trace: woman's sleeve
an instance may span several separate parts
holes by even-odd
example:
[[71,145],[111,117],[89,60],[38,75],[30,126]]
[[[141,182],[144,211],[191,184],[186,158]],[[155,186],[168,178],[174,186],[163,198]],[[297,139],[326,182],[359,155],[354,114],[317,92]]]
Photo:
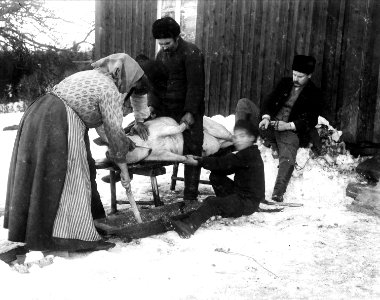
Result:
[[100,112],[101,112],[104,129],[109,143],[109,150],[108,157],[115,162],[119,163],[126,162],[126,154],[130,151],[132,151],[135,147],[134,143],[127,137],[124,131],[122,126],[123,118],[123,95],[118,92],[119,91],[111,90],[105,92],[101,97],[99,104]]

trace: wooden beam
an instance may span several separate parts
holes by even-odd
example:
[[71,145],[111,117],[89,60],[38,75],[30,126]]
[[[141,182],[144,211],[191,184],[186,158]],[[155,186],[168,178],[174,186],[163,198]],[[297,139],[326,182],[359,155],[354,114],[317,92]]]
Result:
[[[376,107],[375,120],[374,125],[374,129],[373,142],[376,143],[380,143],[380,66],[379,64],[378,71],[378,83],[377,88]],[[378,42],[380,45],[380,35],[378,35],[377,39],[379,40]],[[380,46],[376,46],[379,47],[380,47]]]

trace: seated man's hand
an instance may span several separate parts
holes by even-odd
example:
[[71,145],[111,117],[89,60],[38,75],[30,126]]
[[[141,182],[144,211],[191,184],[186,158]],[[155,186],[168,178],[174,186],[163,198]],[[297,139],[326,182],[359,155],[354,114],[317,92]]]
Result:
[[190,155],[186,155],[186,160],[182,163],[189,165],[197,166],[200,163],[197,161],[201,159],[201,157]]
[[149,135],[149,132],[147,127],[144,123],[140,122],[136,122],[134,126],[131,128],[130,133],[133,135],[137,134],[138,136],[144,140],[147,140]]
[[275,130],[280,131],[292,130],[292,127],[290,123],[282,121],[272,121],[271,124],[273,126]]
[[194,115],[193,117],[192,113],[188,112],[181,118],[180,123],[180,124],[182,123],[186,123],[187,125],[187,127],[189,127],[194,124],[195,120],[194,119]]
[[259,128],[263,130],[267,129],[270,123],[270,120],[268,118],[264,118],[259,124]]

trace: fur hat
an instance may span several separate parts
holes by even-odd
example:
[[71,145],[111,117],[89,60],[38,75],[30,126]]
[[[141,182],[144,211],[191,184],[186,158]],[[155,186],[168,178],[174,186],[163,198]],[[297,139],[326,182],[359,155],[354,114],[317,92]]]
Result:
[[308,75],[314,72],[314,70],[316,62],[315,58],[313,56],[299,55],[295,55],[294,58],[292,66],[292,70],[300,72]]
[[245,118],[246,119],[240,119],[236,121],[234,128],[234,130],[238,129],[242,129],[247,131],[250,135],[254,136],[257,138],[259,135],[259,131],[258,126],[255,126],[250,120],[250,114],[247,114]]
[[180,27],[179,25],[173,18],[169,17],[164,17],[162,18],[157,20],[153,23],[152,28],[152,33],[154,38],[156,39],[175,38],[179,36],[180,32]]

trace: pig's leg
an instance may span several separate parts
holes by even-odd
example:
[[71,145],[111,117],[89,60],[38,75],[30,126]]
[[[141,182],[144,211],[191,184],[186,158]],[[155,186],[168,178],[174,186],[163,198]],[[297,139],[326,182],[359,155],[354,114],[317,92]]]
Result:
[[166,126],[161,129],[160,132],[157,133],[157,136],[166,136],[178,134],[182,133],[186,128],[186,124],[184,123],[181,124],[177,126]]
[[180,162],[184,162],[186,159],[186,157],[182,155],[176,154],[166,150],[161,150],[163,151],[153,151],[149,156],[144,159],[144,161],[165,161]]
[[127,163],[135,163],[144,159],[149,156],[149,155],[152,151],[151,149],[144,147],[137,147],[132,151],[128,152],[126,156]]

